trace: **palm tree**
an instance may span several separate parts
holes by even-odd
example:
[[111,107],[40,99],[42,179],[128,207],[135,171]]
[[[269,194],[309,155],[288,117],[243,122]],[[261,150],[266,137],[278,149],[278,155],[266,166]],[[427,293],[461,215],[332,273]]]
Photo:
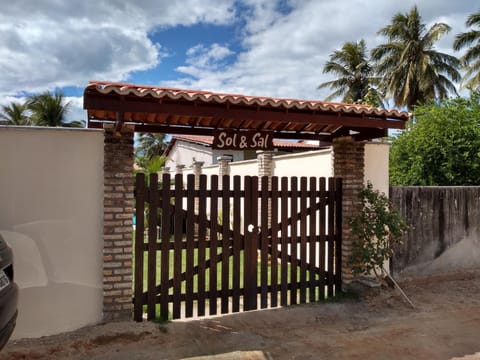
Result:
[[455,39],[453,47],[457,51],[465,47],[469,47],[464,55],[460,59],[466,70],[463,80],[464,80],[464,86],[472,89],[478,87],[480,84],[480,12],[472,14],[467,18],[466,25],[467,27],[476,28],[464,33],[458,34]]
[[337,78],[336,80],[325,82],[319,85],[318,88],[324,88],[328,87],[335,91],[326,98],[327,102],[335,98],[343,96],[342,101],[344,102],[353,103],[361,101],[367,93],[371,85],[376,83],[376,79],[373,76],[373,69],[369,62],[365,41],[363,39],[358,42],[347,42],[342,46],[341,50],[334,51],[330,56],[330,60],[327,61],[323,69],[323,73],[333,73]]
[[57,127],[61,126],[76,127],[81,127],[80,123],[76,124],[72,124],[66,121],[66,116],[71,107],[71,102],[65,102],[65,98],[63,94],[58,92],[52,95],[51,93],[47,91],[39,95],[32,96],[27,102],[27,106],[32,114],[31,118],[35,125]]
[[27,108],[26,104],[18,103],[13,102],[9,105],[2,106],[2,110],[0,113],[0,124],[9,125],[31,125],[31,121],[26,113],[28,109]]
[[144,168],[151,158],[157,155],[161,155],[167,146],[165,142],[165,134],[157,133],[143,133],[140,134],[135,148],[135,152],[137,157],[137,163]]
[[85,120],[73,120],[75,121],[66,122],[61,126],[65,127],[80,128],[86,128],[87,125]]
[[373,49],[371,55],[376,64],[376,73],[382,77],[382,86],[387,90],[387,95],[392,96],[396,106],[407,106],[411,111],[416,104],[421,104],[431,101],[447,98],[450,91],[456,94],[456,89],[452,81],[460,81],[460,75],[459,70],[460,62],[456,57],[434,50],[434,45],[442,36],[450,31],[450,27],[444,23],[436,23],[427,29],[420,16],[415,5],[410,12],[406,14],[397,13],[392,19],[392,23],[381,29],[378,33],[387,37],[388,42]]

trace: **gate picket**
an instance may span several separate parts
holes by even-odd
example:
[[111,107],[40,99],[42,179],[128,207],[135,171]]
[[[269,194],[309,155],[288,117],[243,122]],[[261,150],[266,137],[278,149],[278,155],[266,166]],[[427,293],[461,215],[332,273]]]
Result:
[[306,301],[307,270],[307,246],[306,242],[307,228],[307,210],[308,212],[307,203],[307,177],[301,177],[300,182],[300,248],[300,303],[305,303]]
[[287,218],[288,219],[289,202],[288,204],[288,178],[282,176],[281,181],[281,250],[281,306],[288,306],[288,244],[288,234],[289,230]]
[[318,239],[316,235],[316,212],[315,210],[317,203],[316,178],[312,177],[310,179],[309,216],[309,234],[308,238],[309,262],[308,260],[309,266],[308,270],[309,280],[309,302],[313,302],[316,301],[316,296],[315,292],[316,286],[316,270],[315,272],[316,264],[316,248]]
[[230,241],[230,198],[229,194],[230,188],[230,178],[227,174],[222,177],[222,252],[221,263],[222,261],[221,272],[221,310],[222,314],[228,313],[229,303],[229,263],[230,255],[229,257]]
[[257,254],[258,244],[257,240],[258,218],[258,206],[257,202],[258,196],[258,179],[255,177],[246,176],[244,179],[245,183],[245,199],[244,244],[244,310],[253,310],[257,309]]
[[[159,207],[158,204],[158,175],[156,174],[150,174],[149,181],[149,215],[148,238],[148,253],[147,264],[148,270],[147,279],[147,298],[148,302],[147,315],[148,320],[155,319],[156,297],[156,286],[157,252],[157,216]],[[155,222],[150,220],[155,219]]]
[[233,252],[232,297],[232,312],[240,312],[240,303],[241,287],[240,283],[241,261],[241,250],[243,246],[240,233],[241,227],[241,180],[240,176],[234,176],[233,193]]
[[274,176],[271,180],[271,207],[270,205],[271,213],[271,260],[270,264],[271,270],[271,301],[270,303],[271,307],[276,307],[278,302],[278,235],[279,228],[278,221],[278,201],[279,197],[278,184],[278,178]]
[[298,250],[298,213],[297,209],[298,201],[298,185],[297,178],[293,177],[291,180],[291,244],[290,248],[291,256],[291,267],[290,271],[291,275],[290,282],[291,286],[290,295],[290,304],[297,304],[297,297],[298,275],[297,269],[298,265],[298,258],[297,254]]
[[326,278],[327,273],[325,268],[326,264],[325,257],[326,259],[326,216],[326,179],[323,177],[319,179],[320,194],[319,192],[320,202],[319,231],[320,240],[319,243],[319,249],[318,254],[319,258],[320,278],[319,287],[321,290],[320,298],[324,298],[325,294]]
[[169,289],[170,265],[170,237],[171,217],[172,209],[170,201],[171,196],[170,185],[171,178],[169,174],[162,174],[162,189],[161,193],[162,203],[161,232],[161,261],[160,304],[160,317],[164,320],[168,320]]
[[173,284],[173,318],[180,318],[181,314],[181,291],[182,293],[181,285],[182,281],[181,277],[182,269],[183,251],[182,247],[183,237],[183,222],[182,201],[183,199],[182,192],[178,190],[183,188],[182,174],[175,174],[174,217],[174,251]]
[[262,309],[268,307],[268,254],[269,250],[268,237],[268,230],[270,226],[269,221],[269,201],[268,176],[261,177],[261,198],[260,203],[261,207],[260,214],[261,218],[260,222],[261,226],[260,231],[260,288],[261,303],[260,305]]
[[[136,193],[136,209],[134,315],[135,321],[142,321],[144,304],[150,320],[158,316],[157,303],[161,319],[169,319],[169,307],[172,303],[172,318],[206,316],[206,300],[208,299],[209,315],[240,311],[243,304],[243,310],[250,310],[316,301],[335,295],[341,288],[341,262],[342,184],[341,179],[328,178],[328,184],[325,178],[292,178],[244,177],[236,176],[222,176],[220,188],[218,176],[210,176],[210,189],[207,189],[207,178],[204,174],[197,178],[192,174],[187,176],[184,189],[184,177],[180,174],[175,175],[173,189],[170,174],[163,174],[160,190],[156,173],[150,176],[147,189],[144,174],[137,174]],[[148,203],[148,243],[144,243],[145,203]],[[148,272],[144,274],[144,255]],[[145,278],[147,287],[142,286]]]
[[210,257],[209,280],[209,314],[214,316],[217,312],[217,261],[218,245],[217,241],[218,233],[218,176],[214,175],[211,178],[211,187],[210,210]]
[[195,206],[195,179],[193,174],[189,174],[187,177],[187,206],[186,239],[186,274],[185,279],[186,283],[185,287],[186,291],[185,304],[185,317],[193,317],[193,294],[194,256],[194,246],[195,224],[194,220]]
[[205,300],[206,296],[205,292],[206,280],[206,247],[207,243],[206,239],[207,221],[206,211],[207,189],[207,179],[205,175],[201,175],[199,180],[198,203],[198,279],[198,300],[197,304],[198,308],[197,311],[199,316],[205,316]]

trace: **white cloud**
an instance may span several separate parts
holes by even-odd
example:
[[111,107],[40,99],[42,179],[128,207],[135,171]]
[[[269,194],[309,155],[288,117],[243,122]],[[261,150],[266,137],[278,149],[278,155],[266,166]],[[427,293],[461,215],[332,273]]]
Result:
[[234,53],[227,47],[216,43],[214,43],[207,47],[202,44],[199,44],[189,49],[188,49],[186,53],[188,57],[186,61],[189,64],[194,65],[200,67],[217,67],[221,61]]
[[246,33],[250,33],[251,34],[259,32],[266,29],[274,24],[275,21],[281,18],[281,13],[279,8],[279,4],[277,1],[267,0],[244,0],[244,3],[247,8],[247,10],[241,15],[246,24],[245,29]]
[[0,15],[0,68],[2,72],[0,79],[0,96],[14,95],[20,92],[37,92],[64,86],[84,86],[89,79],[107,79],[112,81],[127,80],[131,72],[154,68],[164,55],[160,44],[153,43],[147,36],[149,32],[166,27],[199,23],[223,24],[232,21],[234,17],[233,0],[220,2],[203,0],[163,1],[154,0],[128,1],[89,0],[80,1],[16,0],[3,3]]
[[[236,57],[236,61],[229,66],[218,69],[203,68],[198,72],[189,64],[178,69],[192,77],[161,83],[167,86],[184,87],[230,92],[238,92],[255,95],[324,99],[329,93],[328,89],[317,90],[317,86],[322,82],[332,80],[330,75],[322,73],[323,67],[329,56],[333,51],[340,48],[347,41],[358,41],[363,37],[370,49],[386,40],[377,35],[377,31],[390,23],[393,16],[398,13],[407,13],[417,2],[413,0],[406,0],[400,3],[380,0],[341,0],[331,0],[289,1],[292,10],[288,13],[279,12],[274,2],[248,0],[252,8],[246,21],[243,43],[245,50]],[[453,54],[452,45],[454,35],[464,30],[463,24],[468,14],[474,11],[469,0],[461,0],[454,2],[447,0],[421,3],[418,7],[425,23],[440,21],[448,22],[452,29],[451,33],[438,44],[438,50]]]
[[[200,23],[223,25],[235,23],[237,37],[222,44],[214,38],[206,40],[186,51],[184,64],[177,64],[178,79],[160,82],[163,86],[182,87],[257,95],[323,99],[329,94],[328,89],[317,90],[318,84],[332,79],[330,75],[322,73],[323,67],[330,54],[348,41],[356,41],[364,38],[370,49],[384,40],[375,33],[389,23],[396,13],[407,13],[416,3],[425,23],[430,24],[440,21],[448,23],[452,28],[452,32],[438,43],[438,50],[453,53],[451,46],[455,35],[465,30],[464,23],[468,15],[477,10],[470,0],[405,1],[366,0],[184,0],[180,1],[160,0],[86,0],[82,1],[40,0],[16,0],[3,3],[0,15],[0,103],[10,103],[11,96],[25,92],[39,92],[65,86],[84,87],[90,79],[117,81],[135,81],[135,71],[154,69],[167,53],[162,44],[152,42],[148,34],[179,25],[187,26]],[[69,120],[85,119],[80,96],[74,99]],[[166,78],[158,74],[152,74],[152,78]],[[169,52],[179,51],[173,47]]]
[[83,120],[86,121],[87,119],[87,114],[85,110],[83,108],[83,97],[65,97],[66,102],[70,102],[70,107],[69,111],[66,115],[67,121],[79,121]]

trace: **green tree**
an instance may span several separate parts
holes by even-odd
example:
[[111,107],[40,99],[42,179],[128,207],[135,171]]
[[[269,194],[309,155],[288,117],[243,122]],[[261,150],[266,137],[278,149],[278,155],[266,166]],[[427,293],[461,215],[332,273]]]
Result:
[[52,94],[48,91],[38,95],[31,96],[27,102],[27,106],[31,113],[31,119],[34,124],[40,126],[63,127],[85,127],[85,122],[79,121],[67,122],[66,117],[71,108],[71,103],[66,101],[64,95],[59,92]]
[[330,73],[336,76],[336,80],[325,82],[319,85],[318,88],[329,88],[335,91],[325,99],[329,101],[335,98],[343,96],[342,102],[353,103],[361,101],[366,95],[371,85],[376,83],[376,79],[373,76],[373,69],[369,62],[365,41],[363,39],[357,42],[347,42],[342,46],[341,50],[334,51],[330,56],[330,60],[327,61],[323,69],[323,73]]
[[146,169],[150,160],[157,155],[161,155],[167,146],[165,139],[165,134],[157,133],[141,133],[138,138],[136,148],[135,146],[136,163],[143,168]]
[[392,97],[396,106],[406,106],[411,110],[418,104],[424,104],[430,101],[446,99],[450,91],[456,95],[455,81],[459,81],[461,77],[459,71],[460,61],[454,56],[436,51],[434,45],[441,37],[450,31],[450,27],[444,23],[436,23],[427,29],[415,5],[409,13],[405,14],[398,13],[392,18],[392,22],[377,33],[386,37],[389,41],[373,49],[371,53],[372,59],[375,63],[377,75],[382,77],[381,87],[385,89],[387,97]]
[[431,104],[416,107],[413,120],[410,121],[405,131],[393,140],[390,155],[390,181],[392,185],[430,185],[445,186],[480,185],[480,92],[473,92],[468,99],[460,98],[443,101],[439,104]]
[[477,88],[480,84],[480,11],[469,16],[466,22],[466,26],[474,29],[467,32],[459,34],[456,36],[453,47],[456,51],[467,47],[467,51],[460,59],[466,71],[463,78],[463,86],[473,89]]
[[378,89],[371,87],[370,87],[364,97],[359,101],[358,102],[359,104],[368,105],[379,108],[384,108],[384,100],[382,95]]
[[26,104],[12,102],[10,105],[6,105],[2,106],[2,110],[0,113],[0,124],[7,125],[31,125],[31,121],[27,113],[28,110]]

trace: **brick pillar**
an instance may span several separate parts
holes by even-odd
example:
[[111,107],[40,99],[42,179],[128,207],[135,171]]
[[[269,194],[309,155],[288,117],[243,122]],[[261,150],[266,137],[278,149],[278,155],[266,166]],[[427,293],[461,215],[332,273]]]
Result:
[[216,158],[219,166],[218,170],[219,174],[218,175],[220,179],[224,176],[222,175],[230,175],[230,167],[229,163],[231,162],[231,157],[225,156],[220,156]]
[[[195,190],[199,190],[200,186],[200,176],[202,173],[202,168],[205,162],[197,161],[193,159],[192,167],[194,176],[194,184]],[[199,198],[196,196],[194,200],[194,210],[195,214],[199,215]],[[195,223],[194,232],[195,236],[198,237],[198,227],[199,229],[198,223]]]
[[258,177],[267,176],[270,178],[272,177],[274,173],[273,162],[273,152],[269,151],[257,151],[258,173]]
[[199,188],[199,184],[200,176],[202,173],[202,168],[205,162],[197,161],[194,158],[193,160],[192,167],[193,173],[195,177],[195,189],[198,190]]
[[185,167],[185,165],[181,164],[177,165],[176,166],[176,174],[183,174],[183,171]]
[[128,319],[132,317],[132,247],[133,225],[132,220],[134,213],[134,189],[133,166],[134,159],[133,150],[133,127],[124,127],[120,133],[114,131],[113,126],[105,126],[104,151],[104,225],[103,278],[104,289],[103,304],[103,320]]
[[364,164],[365,142],[355,142],[351,136],[334,139],[333,144],[333,171],[335,177],[341,177],[343,180],[343,197],[342,206],[343,212],[342,235],[342,281],[346,289],[349,283],[353,280],[353,275],[350,267],[348,267],[348,260],[351,255],[352,245],[351,228],[348,221],[355,213],[359,203],[358,194],[363,188],[364,184]]
[[[260,150],[256,152],[257,154],[258,171],[259,183],[258,181],[259,191],[260,191],[262,187],[262,176],[268,176],[268,189],[271,190],[271,179],[274,174],[273,157],[273,151],[264,151]],[[271,226],[271,199],[268,200],[267,227],[270,228]],[[259,224],[261,223],[261,213],[259,212],[258,216]]]
[[216,158],[219,166],[218,168],[219,188],[223,190],[223,176],[226,175],[230,175],[230,167],[229,163],[231,162],[231,157],[225,156],[220,156]]

